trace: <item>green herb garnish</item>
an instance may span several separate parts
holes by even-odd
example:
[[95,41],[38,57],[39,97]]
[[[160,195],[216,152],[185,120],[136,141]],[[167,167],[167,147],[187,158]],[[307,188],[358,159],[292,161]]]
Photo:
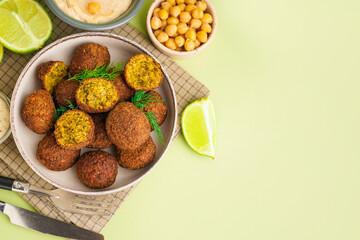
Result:
[[[153,93],[149,92],[145,92],[144,90],[139,90],[141,91],[136,92],[134,96],[131,100],[131,101],[134,105],[142,110],[151,104],[151,102],[161,102],[162,100],[155,99],[153,98],[157,96]],[[157,136],[158,142],[159,142],[163,145],[165,145],[163,138],[163,135],[158,124],[157,123],[158,119],[156,117],[154,112],[145,112],[145,114],[155,132]]]
[[145,112],[145,114],[150,123],[150,124],[154,129],[155,132],[157,136],[158,142],[162,144],[163,145],[165,145],[165,143],[163,139],[163,135],[159,126],[157,123],[157,119],[154,112]]
[[150,92],[146,92],[143,90],[139,90],[141,91],[136,92],[134,96],[131,100],[132,103],[136,106],[142,110],[146,107],[149,106],[151,102],[159,102],[163,100],[158,100],[153,98],[156,96],[156,95]]
[[74,79],[76,80],[80,82],[81,82],[86,79],[91,78],[101,78],[113,81],[120,73],[123,69],[125,65],[126,61],[121,61],[117,63],[116,64],[112,63],[109,65],[97,66],[95,69],[91,70],[87,70],[87,69],[80,73],[75,75],[72,77],[67,80],[70,80]]
[[69,107],[70,110],[78,109],[78,106],[75,107],[70,101],[66,99],[66,103],[68,104],[68,108],[67,108],[61,105],[61,106],[55,109],[54,119],[55,121],[68,110]]

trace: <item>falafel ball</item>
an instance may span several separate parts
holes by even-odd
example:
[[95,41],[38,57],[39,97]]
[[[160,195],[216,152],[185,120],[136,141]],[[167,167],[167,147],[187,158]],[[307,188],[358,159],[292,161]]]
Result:
[[63,171],[75,165],[77,161],[80,154],[80,150],[69,150],[62,148],[57,144],[54,133],[49,133],[41,140],[40,140],[36,154],[37,158],[42,165],[51,170],[56,171]]
[[57,143],[62,147],[66,149],[74,150],[78,150],[86,146],[93,141],[94,137],[95,128],[94,123],[92,119],[88,114],[83,111],[79,110],[68,110],[62,115],[58,118],[55,124],[55,130],[54,132]]
[[121,149],[135,149],[139,147],[149,138],[150,134],[150,124],[145,114],[138,108],[132,103],[128,102],[119,102],[114,109],[110,111],[106,120],[106,130],[109,138],[115,145]]
[[26,126],[30,129],[36,133],[40,134],[44,134],[50,131],[54,125],[53,120],[54,122],[55,107],[54,103],[49,92],[42,89],[40,89],[27,96],[24,102],[21,114]]
[[155,91],[150,91],[147,93],[151,94],[151,100],[156,100],[156,102],[154,101],[149,101],[149,105],[144,108],[143,111],[146,112],[152,112],[154,113],[157,120],[156,123],[157,121],[158,126],[161,126],[163,122],[164,122],[167,115],[167,108],[164,101],[160,94]]
[[52,94],[55,87],[58,84],[66,78],[68,74],[68,68],[64,62],[60,61],[49,61],[40,65],[37,70],[37,78],[41,86],[41,88],[46,90],[51,94]]
[[156,146],[153,141],[151,137],[149,137],[147,141],[138,148],[133,150],[124,150],[117,148],[116,149],[116,157],[118,162],[121,167],[134,170],[137,169],[142,168],[148,165],[154,160],[156,151]]
[[113,145],[111,141],[109,139],[107,135],[105,126],[106,118],[106,114],[93,114],[91,115],[90,115],[93,120],[95,127],[95,135],[94,139],[87,147],[95,149],[104,149],[109,148]]
[[86,69],[91,70],[95,69],[98,65],[100,67],[110,63],[110,54],[107,47],[94,43],[87,43],[77,47],[70,63],[69,67],[69,71],[72,76],[82,72]]
[[69,107],[68,106],[67,100],[71,102],[73,106],[77,105],[75,97],[76,93],[76,91],[80,85],[79,81],[73,79],[71,80],[66,80],[61,82],[57,85],[56,86],[54,90],[54,98],[57,104],[65,107]]
[[117,103],[119,99],[119,95],[116,87],[113,81],[100,78],[88,78],[81,82],[79,87],[76,91],[76,95],[75,96],[78,107],[88,113],[95,113],[106,112],[112,109]]
[[124,100],[124,101],[128,101],[134,96],[135,92],[135,90],[129,87],[126,83],[124,79],[123,73],[122,73],[117,77],[115,78],[114,83],[117,88],[117,89],[119,93],[119,101]]
[[99,189],[108,187],[112,185],[115,181],[118,171],[118,169],[115,157],[111,155],[111,154],[101,150],[95,150],[97,151],[92,151],[84,153],[80,158],[77,165],[76,170],[78,177],[82,183],[90,188]]

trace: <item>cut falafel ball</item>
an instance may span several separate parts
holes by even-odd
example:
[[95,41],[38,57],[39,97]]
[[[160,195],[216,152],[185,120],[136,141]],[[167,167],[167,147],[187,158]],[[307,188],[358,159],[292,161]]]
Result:
[[164,78],[161,68],[160,64],[147,54],[141,53],[133,56],[129,59],[125,66],[124,70],[124,74],[125,80],[128,86],[136,90],[151,90],[159,87],[162,84],[163,76]]
[[68,74],[68,68],[64,62],[60,61],[49,61],[40,65],[37,70],[37,78],[41,86],[41,88],[46,90],[51,94],[52,94],[55,87],[58,84],[66,78]]
[[126,83],[124,79],[123,73],[122,72],[119,76],[114,79],[114,83],[117,88],[117,89],[119,93],[119,101],[123,100],[125,101],[129,101],[134,96],[135,92],[135,90],[129,87]]
[[75,96],[78,107],[88,113],[95,113],[106,112],[110,110],[115,106],[119,99],[119,94],[115,85],[112,81],[101,78],[88,78],[81,82],[79,87],[76,91],[76,95]]
[[139,147],[133,150],[121,150],[123,149],[116,148],[116,157],[118,162],[121,167],[134,170],[137,169],[142,168],[150,164],[154,160],[156,151],[156,146],[153,141],[151,137],[149,137],[144,144],[143,144]]
[[106,118],[106,114],[91,114],[90,116],[92,117],[95,127],[95,135],[94,139],[87,147],[95,149],[104,149],[109,148],[113,145],[108,136],[107,135],[105,126]]
[[119,102],[113,110],[110,111],[106,120],[106,131],[109,138],[116,146],[122,149],[135,149],[139,147],[149,138],[150,134],[150,124],[145,114],[138,108],[132,103],[128,102]]
[[86,146],[93,141],[94,137],[95,128],[94,123],[92,119],[88,114],[83,111],[79,110],[68,110],[62,115],[58,119],[55,124],[55,130],[54,132],[57,143],[62,147],[66,149],[74,150],[78,150]]
[[81,182],[85,185],[90,188],[99,189],[108,187],[112,185],[115,181],[118,171],[118,169],[115,157],[111,155],[111,154],[101,150],[95,150],[97,151],[92,151],[84,153],[80,158],[77,165],[76,169],[77,175]]
[[110,63],[110,54],[107,47],[94,43],[87,43],[77,47],[73,56],[71,62],[69,66],[69,71],[72,76],[82,72],[86,69],[91,70],[95,69],[97,66],[100,67],[106,65]]
[[[152,95],[151,96],[150,100],[157,100],[156,102],[154,101],[149,101],[149,105],[144,108],[143,111],[146,112],[152,112],[154,113],[157,120],[156,123],[157,121],[158,126],[161,126],[165,120],[165,119],[167,115],[167,108],[164,101],[160,94],[155,91],[151,91],[147,92]],[[154,130],[153,127],[152,130]]]
[[42,165],[51,170],[56,171],[62,171],[66,170],[71,167],[74,166],[78,159],[80,154],[80,150],[71,150],[65,149],[59,146],[56,141],[54,133],[49,133],[39,142],[36,154],[37,158]]
[[71,102],[73,106],[77,106],[75,95],[76,95],[76,91],[80,85],[80,84],[77,80],[71,79],[73,80],[65,80],[61,82],[55,87],[54,92],[54,96],[55,102],[59,105],[66,107],[68,107],[68,105],[67,101]]
[[49,92],[42,89],[40,89],[27,96],[24,102],[21,114],[26,126],[31,130],[36,133],[40,134],[44,134],[48,132],[53,128],[54,124],[55,105]]

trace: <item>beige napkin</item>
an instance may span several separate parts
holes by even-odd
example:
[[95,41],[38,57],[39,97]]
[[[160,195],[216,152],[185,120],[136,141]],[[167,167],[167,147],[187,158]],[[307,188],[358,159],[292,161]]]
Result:
[[[206,87],[191,76],[168,57],[157,50],[148,40],[145,36],[129,24],[126,24],[108,32],[113,33],[127,38],[140,44],[148,50],[159,60],[166,70],[174,86],[176,94],[178,107],[178,119],[185,106],[196,99],[210,95],[209,91]],[[49,189],[55,188],[41,178],[28,166],[19,153],[11,135],[3,144],[0,144],[0,176],[8,176],[41,187]],[[53,205],[50,200],[44,197],[40,197],[28,194],[21,196],[32,205],[36,210],[45,215],[64,221],[71,222],[79,226],[98,232],[104,227],[106,223],[110,220],[111,216],[95,216],[91,217],[77,214],[71,214],[60,210]],[[6,50],[3,61],[0,65],[0,90],[10,98],[17,79],[26,64],[32,57],[36,53],[24,55],[16,54]],[[66,36],[83,31],[75,28],[63,22],[53,14],[47,7],[44,1],[40,1],[50,15],[53,22],[53,33],[46,45],[53,41]],[[117,193],[98,197],[100,200],[110,202],[116,205],[117,209],[136,186],[136,185]],[[180,131],[180,121],[178,121],[178,125],[176,129],[176,136]],[[115,213],[116,209],[112,211]]]

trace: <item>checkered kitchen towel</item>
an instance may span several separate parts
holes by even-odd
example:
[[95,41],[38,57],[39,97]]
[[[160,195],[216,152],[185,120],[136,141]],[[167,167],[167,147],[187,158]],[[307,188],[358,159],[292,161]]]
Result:
[[[209,90],[203,85],[187,73],[168,57],[157,50],[148,40],[148,39],[128,23],[122,26],[108,32],[122,36],[138,43],[148,50],[159,60],[166,70],[172,81],[175,90],[178,103],[178,120],[182,111],[186,105],[196,99],[209,95]],[[2,144],[0,144],[0,176],[8,176],[41,187],[49,189],[55,188],[38,176],[24,161],[18,151],[11,136]],[[111,216],[95,216],[91,217],[83,215],[67,213],[56,208],[47,198],[30,195],[22,195],[22,197],[32,205],[39,212],[50,217],[65,221],[74,223],[78,226],[99,232],[105,225],[110,220]],[[0,90],[10,98],[17,79],[27,62],[32,58],[34,54],[21,55],[5,50],[4,60],[0,65]],[[50,15],[54,26],[52,35],[47,44],[60,38],[76,33],[82,32],[82,30],[73,27],[63,22],[53,14],[47,7],[44,1],[40,1]],[[114,204],[118,207],[112,211],[114,213],[128,195],[136,186],[131,187],[118,193],[98,197],[103,201],[107,201]],[[176,136],[180,131],[180,121],[178,121],[178,125],[176,129]]]

